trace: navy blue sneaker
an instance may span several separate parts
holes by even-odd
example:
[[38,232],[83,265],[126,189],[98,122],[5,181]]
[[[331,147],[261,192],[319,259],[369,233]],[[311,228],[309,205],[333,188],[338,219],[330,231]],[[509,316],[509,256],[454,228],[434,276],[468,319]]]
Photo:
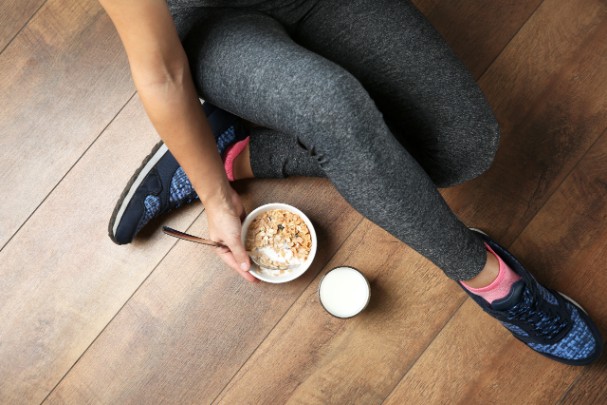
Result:
[[498,320],[518,339],[535,351],[551,359],[570,365],[585,365],[597,360],[603,350],[603,340],[597,327],[579,304],[563,294],[544,287],[536,281],[533,277],[512,254],[481,232],[473,229],[502,259],[510,268],[521,276],[520,280],[514,283],[508,296],[490,304],[482,298],[464,289],[481,307],[487,313]]
[[[151,219],[198,199],[197,195],[185,173],[164,144],[160,142],[154,148],[135,173],[120,196],[109,223],[109,236],[116,244],[126,244],[131,242],[135,236]],[[204,103],[203,108],[216,139],[218,151],[223,155],[224,150],[237,141],[246,138],[248,132],[241,119],[208,103]]]

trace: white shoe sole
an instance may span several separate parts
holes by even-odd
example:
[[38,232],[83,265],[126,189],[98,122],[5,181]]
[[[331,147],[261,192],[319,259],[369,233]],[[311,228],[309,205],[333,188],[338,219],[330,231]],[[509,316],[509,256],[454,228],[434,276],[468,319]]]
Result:
[[143,167],[142,167],[137,171],[135,176],[129,182],[128,191],[124,197],[121,197],[120,204],[112,217],[111,223],[112,225],[112,239],[114,239],[116,234],[117,229],[123,215],[134,194],[142,182],[152,169],[168,151],[168,147],[162,142],[156,146],[153,151],[144,161]]

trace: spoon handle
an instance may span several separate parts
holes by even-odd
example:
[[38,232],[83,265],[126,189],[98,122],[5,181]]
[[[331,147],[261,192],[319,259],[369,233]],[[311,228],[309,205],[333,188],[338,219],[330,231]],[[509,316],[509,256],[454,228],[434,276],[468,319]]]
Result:
[[[198,243],[210,246],[223,248],[230,249],[226,246],[218,242],[212,240],[199,237],[182,232],[174,229],[167,226],[163,226],[163,232],[168,235],[172,236],[176,238]],[[274,271],[278,271],[287,270],[294,267],[293,266],[281,267],[274,267],[266,265],[260,265],[258,257],[252,253],[254,252],[247,251],[252,261],[258,266],[267,270]]]
[[163,226],[163,232],[168,235],[172,236],[176,238],[182,239],[210,246],[218,247],[222,248],[226,248],[226,246],[218,242],[208,239],[202,238],[195,236],[179,231],[167,226]]

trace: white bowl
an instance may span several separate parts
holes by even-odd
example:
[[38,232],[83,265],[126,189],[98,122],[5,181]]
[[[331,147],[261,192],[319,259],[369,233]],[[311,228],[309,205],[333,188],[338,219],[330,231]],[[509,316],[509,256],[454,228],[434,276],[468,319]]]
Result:
[[252,268],[250,272],[256,278],[263,281],[276,284],[289,282],[299,277],[305,273],[311,265],[314,259],[318,245],[316,232],[309,218],[300,210],[290,205],[282,203],[270,203],[261,206],[249,213],[243,222],[241,238],[244,245],[245,244],[247,231],[254,218],[261,214],[271,210],[282,209],[298,215],[304,222],[308,228],[311,238],[311,249],[309,254],[305,261],[297,267],[281,272],[273,271],[265,269],[260,269],[255,263],[251,262]]

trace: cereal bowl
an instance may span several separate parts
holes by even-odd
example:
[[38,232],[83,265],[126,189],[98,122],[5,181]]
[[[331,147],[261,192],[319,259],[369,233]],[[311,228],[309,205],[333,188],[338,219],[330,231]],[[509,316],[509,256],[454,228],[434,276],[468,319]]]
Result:
[[[250,273],[258,279],[270,283],[285,283],[293,280],[304,274],[313,262],[317,249],[317,237],[313,225],[307,216],[298,209],[290,205],[282,203],[271,203],[260,206],[247,215],[242,226],[242,242],[248,250],[255,239],[258,243],[264,236],[275,237],[287,237],[296,244],[292,246],[294,267],[284,270],[272,270],[256,265],[252,260]],[[268,232],[271,235],[264,235],[266,228],[259,228],[262,221],[267,224],[267,220],[278,224],[278,228]],[[246,240],[249,233],[249,241]],[[303,222],[305,227],[301,226]],[[261,236],[259,234],[262,229]]]

